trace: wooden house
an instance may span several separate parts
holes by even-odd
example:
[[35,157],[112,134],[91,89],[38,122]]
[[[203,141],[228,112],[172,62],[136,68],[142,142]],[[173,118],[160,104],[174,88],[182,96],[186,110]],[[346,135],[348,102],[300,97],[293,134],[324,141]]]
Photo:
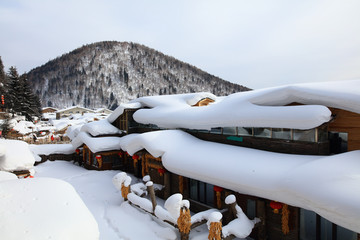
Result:
[[[185,124],[176,124],[165,123],[161,117],[154,116],[157,111],[164,114],[164,108],[168,107],[169,115],[160,115],[177,121],[176,109],[171,107],[171,100],[161,104],[159,96],[155,99],[142,98],[138,100],[139,104],[133,108],[124,108],[109,118],[112,124],[129,135],[133,133],[143,133],[171,129],[178,129],[204,141],[280,153],[317,156],[315,155],[327,156],[360,149],[360,93],[353,98],[342,101],[341,97],[345,95],[346,91],[337,96],[337,88],[330,89],[329,96],[318,96],[313,92],[299,86],[294,88],[287,87],[256,93],[252,99],[246,98],[246,107],[250,103],[257,107],[264,106],[264,112],[262,116],[266,116],[268,110],[280,111],[279,122],[283,120],[288,109],[294,114],[293,121],[302,113],[307,114],[307,110],[312,111],[304,121],[314,118],[317,122],[312,122],[305,128],[300,120],[294,125],[286,125],[282,126],[272,119],[262,125],[254,118],[254,126],[250,121],[236,125],[214,123],[203,128],[191,127],[183,127],[199,123],[192,120],[184,120]],[[231,194],[236,194],[238,203],[249,217],[259,217],[261,221],[254,230],[251,236],[255,239],[280,239],[293,240],[312,239],[316,240],[323,239],[346,239],[353,240],[360,239],[357,233],[339,226],[327,220],[316,213],[297,206],[292,206],[266,198],[244,193],[202,181],[195,176],[191,177],[170,171],[165,167],[161,156],[152,156],[148,149],[144,148],[134,154],[135,158],[128,156],[124,157],[125,153],[120,151],[108,152],[111,157],[121,152],[122,169],[133,172],[138,176],[150,175],[153,182],[164,186],[157,194],[165,199],[174,193],[182,193],[185,198],[190,200],[191,210],[195,212],[210,208],[223,208],[225,197]],[[213,105],[221,106],[214,98],[198,94],[195,101],[189,101],[188,96],[179,96],[184,102],[178,113],[183,115],[185,110],[189,112],[197,111],[206,114],[206,108]],[[85,146],[83,152],[83,160],[88,166],[95,165],[99,169],[114,169],[115,165],[100,163],[96,159],[96,155],[107,156],[103,153],[95,152],[91,153]],[[205,117],[200,121],[217,122]],[[193,110],[192,107],[199,107],[200,110]],[[308,87],[318,89],[318,85]],[[334,94],[334,99],[328,98]],[[228,118],[232,118],[231,111]],[[296,124],[302,126],[297,129]],[[220,162],[222,156],[218,155]],[[243,115],[248,114],[244,110]],[[242,118],[240,114],[235,116]],[[357,81],[356,86],[360,85]]]
[[73,114],[81,114],[90,113],[94,113],[94,110],[89,109],[77,106],[74,106],[69,108],[63,109],[56,111],[56,119],[59,119],[63,117],[67,117]]
[[45,107],[43,108],[42,109],[42,114],[45,113],[53,113],[57,111],[58,111],[58,109],[50,107]]

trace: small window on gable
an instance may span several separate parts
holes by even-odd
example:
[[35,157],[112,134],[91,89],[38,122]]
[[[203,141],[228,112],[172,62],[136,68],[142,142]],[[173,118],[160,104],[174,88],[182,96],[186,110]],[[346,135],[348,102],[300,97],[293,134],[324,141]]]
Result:
[[192,107],[199,106],[197,107],[202,106],[206,106],[213,102],[214,102],[214,100],[209,98],[204,98],[202,99],[195,104],[191,106],[194,106]]

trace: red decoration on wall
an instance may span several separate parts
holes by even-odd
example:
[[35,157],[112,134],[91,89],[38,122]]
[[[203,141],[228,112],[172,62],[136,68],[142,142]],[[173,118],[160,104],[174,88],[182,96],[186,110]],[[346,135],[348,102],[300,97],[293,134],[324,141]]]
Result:
[[222,192],[223,190],[223,188],[218,186],[214,186],[213,189],[215,192]]
[[270,203],[270,207],[273,209],[274,213],[277,213],[275,214],[279,213],[279,210],[282,209],[283,205],[282,203],[276,201],[271,201]]
[[139,159],[139,155],[135,154],[132,156],[133,160],[138,160]]
[[75,150],[77,154],[80,154],[80,149],[76,148],[78,149]]
[[99,160],[103,157],[100,155],[96,155],[96,159]]
[[163,174],[167,171],[163,168],[159,168],[157,169],[159,174],[161,175],[159,176],[163,176]]
[[122,157],[123,156],[122,152],[120,152],[118,153],[119,157]]

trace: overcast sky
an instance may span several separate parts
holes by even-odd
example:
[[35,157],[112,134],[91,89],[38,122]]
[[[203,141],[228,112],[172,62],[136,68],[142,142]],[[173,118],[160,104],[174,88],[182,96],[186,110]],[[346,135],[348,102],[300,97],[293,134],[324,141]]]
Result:
[[322,1],[310,0],[292,1],[286,0],[264,1],[252,0],[188,0],[184,1],[166,0],[133,0],[129,1],[113,0],[0,0],[0,55],[7,71],[10,66],[16,66],[19,73],[23,73],[63,54],[89,43],[108,40],[129,41],[142,44],[189,63],[211,74],[232,82],[241,84],[251,88],[259,88],[304,82],[327,81],[354,79],[360,79],[360,0],[330,0]]

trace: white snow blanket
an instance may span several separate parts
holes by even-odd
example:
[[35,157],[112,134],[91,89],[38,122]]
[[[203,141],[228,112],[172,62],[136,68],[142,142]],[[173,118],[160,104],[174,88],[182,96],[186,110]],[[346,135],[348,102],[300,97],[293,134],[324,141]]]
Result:
[[[208,129],[216,127],[264,127],[281,128],[308,129],[316,127],[331,120],[331,111],[326,107],[333,107],[355,112],[360,113],[360,80],[355,80],[351,81],[300,84],[237,93],[224,97],[219,98],[209,93],[198,93],[144,97],[139,98],[129,103],[138,107],[149,107],[150,109],[138,109],[133,116],[136,122],[147,124],[154,124],[160,127],[169,128]],[[125,108],[135,108],[132,106],[126,105],[122,105],[109,116],[108,121],[113,122],[118,116],[122,114]],[[193,107],[191,106],[206,96],[216,101],[205,107]],[[284,106],[294,102],[308,105],[294,106]]]
[[32,153],[29,149],[29,145],[22,141],[14,140],[10,140],[0,139],[0,170],[5,171],[28,170],[32,168],[35,162],[35,159]]
[[0,172],[0,183],[1,181],[14,180],[19,178],[14,174],[9,172],[1,171]]
[[0,181],[0,204],[2,211],[0,211],[0,238],[9,240],[26,239],[50,239],[57,240],[99,239],[99,232],[97,223],[92,215],[73,187],[68,183],[61,180],[49,178],[22,179],[5,181]]
[[279,201],[295,206],[314,211],[325,218],[339,225],[356,232],[360,232],[360,193],[359,189],[360,183],[360,150],[332,156],[314,156],[283,154],[257,150],[204,141],[198,139],[184,132],[177,130],[169,130],[167,131],[158,131],[135,135],[129,135],[122,138],[121,145],[122,149],[132,154],[144,148],[155,157],[162,156],[162,162],[166,169],[174,173],[223,187],[241,193]]

